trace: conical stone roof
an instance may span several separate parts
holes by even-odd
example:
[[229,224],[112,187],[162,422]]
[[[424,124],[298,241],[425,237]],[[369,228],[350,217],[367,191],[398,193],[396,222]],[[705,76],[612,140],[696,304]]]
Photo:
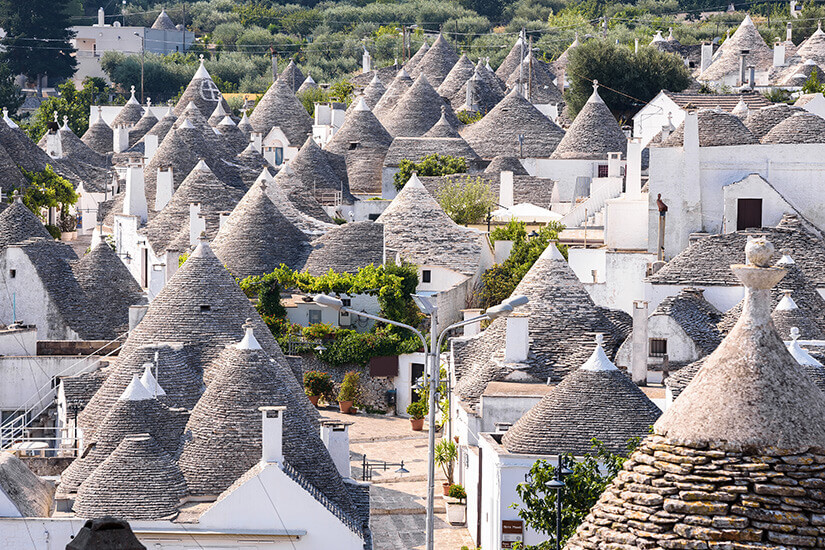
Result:
[[438,94],[444,98],[449,99],[453,98],[470,77],[475,73],[475,66],[469,59],[466,54],[463,54],[454,65],[442,83],[438,86],[437,90]]
[[121,109],[113,120],[111,126],[113,128],[120,126],[126,126],[131,127],[137,124],[145,113],[142,107],[135,97],[134,87],[132,88],[131,97]]
[[762,138],[761,143],[766,144],[784,144],[807,143],[825,143],[825,119],[815,114],[806,112],[796,113],[779,123]]
[[312,244],[313,248],[302,270],[319,277],[331,269],[337,273],[353,273],[370,264],[377,265],[383,263],[383,249],[384,241],[382,224],[368,221],[348,223],[333,227],[326,233],[315,240]]
[[406,70],[401,68],[384,93],[382,94],[381,98],[372,109],[376,117],[380,120],[386,115],[390,113],[397,104],[401,98],[412,85],[413,82]]
[[202,56],[200,65],[175,106],[173,112],[175,116],[180,116],[191,101],[196,105],[200,112],[205,117],[209,117],[219,102],[223,104],[223,108],[227,111],[231,110],[209,74],[204,65]]
[[306,92],[312,90],[318,89],[318,85],[314,80],[311,75],[308,75],[296,92],[298,94]]
[[238,124],[239,129],[249,138],[254,129],[251,124],[247,115],[246,110],[244,110],[242,117]]
[[745,50],[749,52],[746,56],[746,64],[755,66],[757,72],[771,67],[773,60],[772,51],[760,34],[749,15],[745,15],[745,18],[732,36],[724,41],[714,55],[710,65],[698,76],[701,81],[709,81],[720,80],[732,74],[738,75],[740,65],[741,51]]
[[256,132],[261,132],[265,138],[273,127],[278,126],[287,137],[290,146],[300,147],[311,133],[312,129],[312,120],[306,110],[294,94],[294,90],[289,85],[288,80],[281,75],[277,81],[273,83],[258,102],[249,119],[250,123]]
[[112,152],[113,148],[113,129],[103,120],[102,116],[98,116],[97,120],[89,126],[87,130],[81,138],[83,142],[96,152],[103,155]]
[[230,152],[237,154],[243,152],[250,142],[248,138],[237,126],[230,116],[225,116],[221,122],[217,126],[217,128],[226,142]]
[[214,382],[209,386],[193,410],[186,428],[186,440],[179,462],[188,484],[190,495],[217,496],[261,460],[262,431],[260,406],[287,406],[283,419],[283,452],[285,461],[299,472],[318,490],[333,502],[348,516],[354,515],[355,507],[328,452],[320,439],[318,432],[300,411],[294,408],[290,387],[267,353],[257,345],[254,337],[261,333],[256,330],[251,338],[224,348],[216,362]]
[[[132,147],[157,125],[159,121],[155,115],[148,109],[146,109],[142,116],[135,125],[129,132],[129,146]],[[163,139],[159,137],[159,141]]]
[[450,122],[448,118],[446,106],[442,106],[442,113],[440,118],[437,123],[430,128],[424,135],[425,138],[454,138],[461,139],[460,135],[454,126]]
[[177,28],[165,10],[166,9],[162,9],[160,13],[154,22],[151,28],[157,30],[167,30],[172,31],[177,30]]
[[452,45],[446,40],[442,33],[439,35],[432,45],[421,59],[411,70],[411,77],[416,79],[422,74],[426,76],[433,88],[438,88],[448,75],[455,64],[459,61],[459,57]]
[[266,274],[283,264],[293,269],[299,269],[305,261],[310,249],[309,238],[284,216],[266,194],[266,183],[260,179],[247,193],[221,227],[212,244],[213,249],[218,258],[237,279]]
[[552,158],[559,159],[606,159],[609,152],[618,152],[626,154],[627,146],[627,138],[615,118],[598,93],[596,82],[594,80],[594,90],[591,96],[578,114],[553,153]]
[[15,188],[21,188],[28,185],[28,181],[23,175],[17,164],[11,157],[4,147],[0,144],[0,187],[3,191],[8,192]]
[[294,62],[295,61],[291,60],[287,66],[278,76],[278,80],[282,81],[287,84],[292,89],[293,93],[296,93],[304,82],[306,78]]
[[528,48],[523,39],[520,35],[508,54],[496,70],[496,74],[500,79],[505,80],[518,68],[519,64],[527,54]]
[[[312,195],[317,197],[317,191],[343,191],[342,200],[350,205],[354,199],[347,185],[333,168],[326,154],[310,136],[306,140],[296,156],[289,161],[290,168],[301,183],[301,187]],[[276,176],[276,179],[287,181],[283,178]]]
[[186,485],[183,475],[171,456],[163,450],[149,434],[138,434],[125,437],[117,448],[84,482],[79,489],[73,508],[79,517],[94,517],[113,516],[129,520],[147,520],[170,519],[177,515],[177,508],[186,493]]
[[[316,199],[313,190],[305,187],[303,181],[288,163],[282,167],[267,186],[267,193],[273,202],[281,208],[282,212],[295,223],[300,226],[301,219],[316,227],[334,223],[326,211]],[[270,174],[267,169],[266,174]]]
[[502,438],[502,444],[510,453],[553,455],[571,453],[576,456],[582,456],[592,452],[592,439],[598,439],[611,453],[626,453],[628,443],[631,439],[645,437],[662,412],[624,372],[618,370],[606,355],[601,345],[601,335],[598,336],[596,348],[586,363],[569,374],[511,427]]
[[794,114],[801,112],[806,112],[801,108],[788,105],[784,103],[779,103],[774,105],[756,110],[751,110],[744,122],[744,124],[757,140],[761,140],[765,136],[778,124]]
[[262,154],[257,149],[254,144],[250,142],[242,152],[237,155],[236,160],[238,163],[244,166],[258,171],[271,166]]
[[539,60],[538,61],[532,53],[525,57],[521,68],[517,67],[509,77],[506,83],[508,90],[518,86],[520,81],[524,95],[534,104],[543,104],[562,103],[564,100],[557,86],[554,82],[556,77],[550,70],[549,65]]
[[431,86],[425,74],[421,74],[401,98],[390,113],[379,119],[390,134],[396,137],[420,137],[439,121],[442,113],[441,106],[447,106],[446,115],[451,123],[457,127],[461,125],[453,111]]
[[817,30],[801,44],[796,52],[796,55],[803,59],[809,59],[825,64],[825,34],[819,24]]
[[[365,101],[367,106],[372,110],[374,109],[381,98],[387,90],[386,87],[379,77],[378,73],[376,72],[373,78],[367,86],[365,87],[361,96]],[[347,116],[349,116],[351,111],[355,108],[358,103],[356,99],[347,110]]]
[[[746,246],[747,265],[730,266],[745,286],[746,297],[742,317],[716,350],[706,360],[695,377],[654,426],[654,433],[643,440],[567,544],[567,549],[591,549],[620,540],[623,548],[670,547],[672,540],[680,547],[710,547],[720,540],[746,548],[801,548],[815,543],[825,499],[817,488],[821,482],[816,464],[825,461],[825,396],[785,348],[770,320],[770,291],[784,275],[784,269],[767,266],[773,247],[763,239],[755,239]],[[638,521],[657,525],[655,529],[635,528]]]
[[218,103],[208,118],[208,122],[210,126],[215,127],[229,114],[225,109],[224,111],[222,104]]
[[778,333],[783,339],[787,339],[791,337],[792,330],[796,328],[803,338],[807,340],[820,340],[825,339],[825,333],[812,317],[807,309],[801,309],[792,296],[793,290],[784,290],[784,296],[776,306],[771,315],[772,320]]
[[186,120],[195,128],[202,133],[204,141],[209,145],[208,149],[209,153],[208,158],[217,160],[228,154],[228,146],[226,142],[215,130],[210,124],[207,118],[194,103],[190,103],[185,109],[173,126],[175,128],[179,128]]
[[412,72],[420,63],[428,51],[430,47],[426,39],[425,39],[421,46],[411,58],[404,64],[403,68],[407,73],[412,74]]
[[[699,138],[699,145],[704,147],[757,144],[758,140],[748,129],[739,117],[719,110],[711,109],[702,109],[697,114]],[[682,123],[659,145],[663,147],[682,147],[684,142],[684,123]]]
[[574,49],[580,45],[578,33],[576,33],[574,41],[565,50],[552,64],[554,74],[559,74],[563,72],[566,68],[569,62],[569,58],[570,54]]
[[529,174],[521,162],[517,157],[502,155],[495,157],[485,169],[483,173],[497,175],[504,171],[511,171],[515,175],[527,176]]
[[28,207],[25,206],[20,198],[16,198],[12,203],[0,213],[0,249],[4,249],[10,245],[19,243],[34,238],[39,238],[53,239],[43,224]]
[[[517,90],[513,90],[481,120],[470,125],[461,131],[461,135],[482,158],[489,159],[502,155],[521,157],[529,157],[546,158],[551,156],[565,135],[564,131],[555,124],[519,94]],[[520,148],[519,135],[524,135],[523,143]]]

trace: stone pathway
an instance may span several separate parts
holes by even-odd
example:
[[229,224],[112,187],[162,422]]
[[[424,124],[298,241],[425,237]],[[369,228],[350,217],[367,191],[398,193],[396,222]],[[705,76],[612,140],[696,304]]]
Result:
[[[425,547],[427,454],[427,431],[413,433],[408,419],[390,416],[358,414],[353,416],[341,414],[331,409],[321,411],[322,416],[354,422],[350,429],[350,442],[352,477],[361,481],[364,454],[370,462],[383,461],[398,463],[403,460],[405,469],[410,473],[402,474],[395,473],[399,466],[390,466],[385,470],[372,470],[371,505],[371,527],[373,532],[374,550],[419,550]],[[460,550],[462,546],[473,547],[469,534],[465,526],[453,526],[446,522],[444,501],[440,496],[440,486],[444,475],[437,475],[436,482],[435,521],[435,549],[440,550]]]

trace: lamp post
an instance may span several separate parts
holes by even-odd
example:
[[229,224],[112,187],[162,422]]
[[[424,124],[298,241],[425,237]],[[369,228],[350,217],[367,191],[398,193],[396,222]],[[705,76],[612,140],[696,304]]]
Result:
[[[504,300],[500,305],[490,307],[481,315],[447,326],[439,335],[437,325],[437,307],[428,296],[413,295],[413,299],[421,311],[430,317],[430,345],[420,331],[409,325],[346,307],[341,300],[332,296],[320,294],[314,297],[314,303],[340,311],[361,316],[410,330],[417,335],[421,341],[427,357],[429,390],[428,411],[428,472],[426,530],[426,550],[434,550],[434,509],[435,463],[434,459],[435,437],[435,397],[440,379],[440,368],[439,359],[441,345],[445,337],[451,330],[483,320],[491,320],[510,315],[515,308],[526,304],[529,299],[525,296],[514,296]],[[448,434],[451,434],[451,407],[447,414]]]
[[557,466],[555,469],[555,478],[549,481],[546,485],[548,490],[555,492],[556,512],[555,545],[556,550],[561,550],[561,531],[562,527],[561,523],[562,515],[562,496],[565,485],[563,481],[563,476],[573,473],[563,465],[563,458],[559,453]]

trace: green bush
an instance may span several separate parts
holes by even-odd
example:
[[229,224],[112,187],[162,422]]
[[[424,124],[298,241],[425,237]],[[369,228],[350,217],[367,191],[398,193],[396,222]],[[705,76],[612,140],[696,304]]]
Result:
[[462,485],[458,484],[452,484],[449,490],[448,496],[459,501],[459,502],[463,503],[467,497],[466,492]]
[[348,401],[357,402],[360,395],[359,382],[360,384],[360,373],[353,371],[348,371],[345,375],[338,394],[338,401],[341,402]]
[[453,180],[441,185],[436,192],[437,201],[446,214],[457,224],[465,225],[479,223],[484,220],[495,204],[495,199],[489,185],[479,177],[472,177],[468,176],[457,180]]
[[463,110],[455,112],[458,119],[462,124],[469,125],[474,123],[482,119],[485,113],[478,111]]
[[413,419],[417,420],[422,419],[427,415],[428,411],[428,405],[425,401],[421,400],[420,401],[416,401],[409,404],[406,409],[407,414]]
[[305,393],[310,396],[319,396],[323,397],[328,401],[332,401],[334,394],[334,384],[329,373],[317,371],[309,371],[305,373],[303,377]]
[[301,329],[304,337],[310,340],[319,340],[331,337],[334,337],[337,329],[330,324],[322,323],[317,323]]
[[425,157],[418,163],[405,159],[399,163],[399,170],[394,176],[394,185],[396,189],[400,191],[410,178],[414,172],[419,176],[440,176],[467,172],[467,163],[465,158],[446,155],[433,154]]

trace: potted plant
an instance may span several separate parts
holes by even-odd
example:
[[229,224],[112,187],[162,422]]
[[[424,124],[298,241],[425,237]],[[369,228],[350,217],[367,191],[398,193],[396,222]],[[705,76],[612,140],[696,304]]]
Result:
[[447,481],[442,484],[443,494],[446,497],[449,493],[450,488],[453,484],[453,479],[454,463],[457,457],[457,449],[456,444],[452,441],[441,438],[435,446],[434,453],[434,459],[437,465],[439,465],[444,473]]
[[359,392],[359,388],[358,388],[360,376],[358,372],[352,371],[348,371],[345,375],[338,394],[338,398],[339,408],[341,412],[346,414],[350,412],[354,402],[358,397]]
[[406,410],[410,417],[412,429],[414,431],[420,431],[423,429],[424,417],[427,413],[427,403],[421,400],[409,404]]
[[329,373],[317,371],[309,371],[304,374],[304,386],[305,392],[314,406],[317,406],[320,397],[324,397],[326,401],[331,401],[331,397],[334,392],[334,384]]
[[455,484],[450,487],[449,494],[449,498],[454,500],[447,500],[446,505],[447,519],[450,524],[455,525],[461,525],[465,523],[466,513],[466,490],[459,484]]

